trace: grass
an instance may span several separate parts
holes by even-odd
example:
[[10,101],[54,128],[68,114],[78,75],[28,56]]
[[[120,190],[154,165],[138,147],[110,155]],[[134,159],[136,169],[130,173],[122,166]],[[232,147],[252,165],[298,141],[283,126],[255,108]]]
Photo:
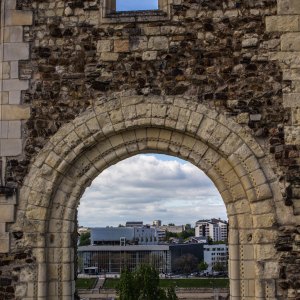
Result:
[[[203,278],[199,279],[195,279],[193,278],[191,279],[161,279],[160,282],[160,286],[164,288],[170,287],[172,286],[180,288],[213,288],[211,287],[220,288],[228,288],[229,286],[229,279],[219,278],[214,279],[214,278],[203,279]],[[119,281],[119,279],[106,279],[104,284],[104,288],[115,289]]]
[[117,285],[119,281],[119,279],[117,279],[107,278],[104,283],[103,287],[109,289],[116,289]]
[[218,279],[220,278],[215,279],[213,278],[205,279],[201,278],[203,279],[164,279],[160,280],[160,286],[165,288],[168,287],[175,286],[173,287],[186,288],[210,288],[214,287],[219,288],[224,288],[229,287],[229,280],[227,279]]
[[79,289],[90,289],[94,288],[95,284],[96,284],[97,278],[78,278],[76,281],[76,288]]

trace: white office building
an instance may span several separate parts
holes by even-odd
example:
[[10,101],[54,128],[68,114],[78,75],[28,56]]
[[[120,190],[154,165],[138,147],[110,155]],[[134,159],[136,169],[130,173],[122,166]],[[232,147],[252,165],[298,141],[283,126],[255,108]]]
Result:
[[224,266],[224,270],[228,270],[228,246],[224,244],[216,244],[212,245],[204,245],[204,263],[205,261],[208,265],[208,269],[207,270],[209,274],[212,274],[214,270],[214,266],[218,263],[219,265],[220,263]]
[[209,237],[214,241],[226,241],[228,237],[228,232],[227,234],[228,227],[228,223],[225,221],[218,219],[212,219],[208,220],[200,220],[196,222],[195,227],[195,236],[198,237]]

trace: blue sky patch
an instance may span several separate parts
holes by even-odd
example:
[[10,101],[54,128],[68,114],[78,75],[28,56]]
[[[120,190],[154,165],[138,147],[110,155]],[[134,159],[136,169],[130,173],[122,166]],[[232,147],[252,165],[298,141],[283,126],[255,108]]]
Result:
[[153,10],[158,9],[158,0],[117,0],[116,3],[117,11],[126,11],[145,10]]

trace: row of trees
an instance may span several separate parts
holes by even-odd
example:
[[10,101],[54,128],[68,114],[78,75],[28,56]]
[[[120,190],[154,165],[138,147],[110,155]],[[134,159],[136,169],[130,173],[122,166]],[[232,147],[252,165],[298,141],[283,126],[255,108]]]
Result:
[[159,275],[157,271],[153,266],[147,265],[143,265],[131,273],[128,269],[123,269],[121,273],[120,280],[117,288],[117,292],[120,300],[178,300],[174,287],[170,288],[166,291],[159,287]]

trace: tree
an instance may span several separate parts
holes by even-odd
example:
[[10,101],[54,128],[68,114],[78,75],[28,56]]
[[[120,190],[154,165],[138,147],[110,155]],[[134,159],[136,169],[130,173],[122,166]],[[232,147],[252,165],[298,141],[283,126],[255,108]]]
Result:
[[213,244],[213,240],[209,235],[207,238],[207,242],[210,246],[211,245]]
[[193,228],[189,228],[191,229],[187,229],[177,235],[180,237],[178,238],[187,239],[188,237],[195,236],[195,229]]
[[166,292],[161,288],[159,286],[159,275],[155,268],[149,265],[143,265],[131,273],[128,269],[122,270],[120,279],[119,283],[117,287],[117,292],[119,296],[119,300],[174,300],[178,300],[174,288],[172,291],[171,289]]
[[175,289],[174,287],[169,287],[167,291],[167,300],[178,300],[178,298],[176,294]]
[[213,266],[213,270],[217,272],[223,272],[227,271],[227,263],[225,262],[217,261]]
[[85,232],[81,234],[80,237],[79,242],[79,246],[91,245],[90,244],[90,232]]
[[122,270],[120,278],[117,289],[119,294],[119,300],[134,300],[138,299],[138,290],[136,285],[135,287],[135,281],[132,273],[126,268]]
[[185,226],[185,230],[187,230],[192,229],[191,224],[186,224]]
[[208,264],[206,262],[202,261],[198,264],[198,268],[200,272],[203,271],[207,270],[208,266]]
[[175,260],[175,266],[176,270],[184,274],[189,274],[192,272],[197,270],[198,260],[195,256],[189,253],[181,256]]

